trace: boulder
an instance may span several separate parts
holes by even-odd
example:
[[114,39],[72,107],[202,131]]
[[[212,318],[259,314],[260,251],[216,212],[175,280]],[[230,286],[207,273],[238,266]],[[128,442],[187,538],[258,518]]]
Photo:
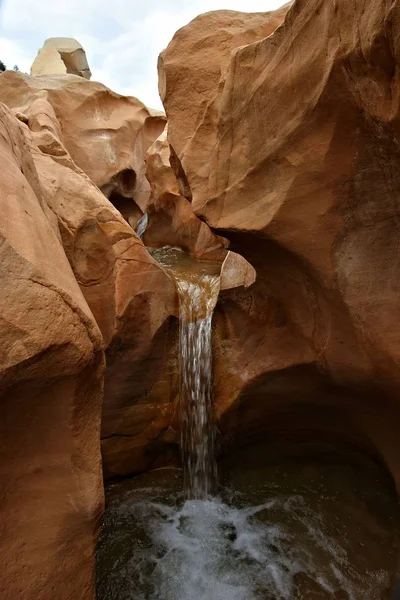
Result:
[[24,131],[28,127],[19,121],[8,108],[0,103],[0,149],[2,168],[0,203],[1,269],[0,305],[1,311],[0,390],[1,435],[0,464],[1,499],[0,532],[1,539],[0,560],[1,568],[0,597],[5,600],[48,600],[55,596],[61,600],[70,600],[77,597],[87,600],[94,599],[94,558],[96,538],[103,506],[103,493],[99,440],[104,371],[104,357],[101,335],[64,252],[55,216],[47,204]]
[[[230,357],[217,368],[217,410],[226,436],[243,438],[274,429],[283,434],[341,436],[374,452],[384,460],[400,486],[399,442],[395,424],[400,412],[399,252],[399,222],[397,200],[400,190],[399,163],[399,91],[397,69],[399,54],[400,25],[397,2],[343,0],[327,3],[322,0],[298,1],[270,16],[247,16],[219,11],[201,16],[178,32],[160,59],[160,87],[168,118],[168,140],[176,156],[175,169],[190,195],[194,212],[216,232],[230,240],[231,248],[244,256],[257,270],[257,281],[248,291],[230,292],[217,306],[216,351]],[[235,36],[229,34],[229,23],[236,23]],[[262,33],[262,22],[272,30]],[[258,30],[250,24],[259,18]]]
[[221,265],[220,282],[220,291],[228,290],[242,287],[245,289],[249,288],[256,281],[256,272],[253,266],[241,255],[229,250]]
[[68,74],[74,74],[89,80],[91,77],[91,73],[84,50],[79,42],[72,38],[48,38],[38,53],[31,67],[31,76],[58,76]]

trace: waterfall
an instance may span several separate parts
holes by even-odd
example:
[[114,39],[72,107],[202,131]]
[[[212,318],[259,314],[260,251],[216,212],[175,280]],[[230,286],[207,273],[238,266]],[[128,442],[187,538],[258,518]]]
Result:
[[146,230],[148,223],[148,213],[144,213],[138,222],[136,228],[136,233],[141,240]]
[[[347,464],[337,458],[332,462],[306,455],[304,460],[299,459],[297,445],[292,446],[293,460],[281,463],[264,455],[265,445],[250,449],[250,462],[245,458],[246,450],[241,448],[239,461],[229,468],[229,487],[221,485],[216,496],[215,428],[213,419],[212,384],[212,316],[219,290],[219,264],[196,261],[178,248],[151,249],[151,255],[165,267],[174,279],[180,302],[179,342],[181,447],[186,499],[182,499],[181,476],[173,469],[159,469],[108,488],[109,499],[98,554],[98,600],[270,600],[319,599],[379,600],[387,597],[390,581],[390,569],[397,552],[400,527],[397,499],[389,500],[381,491],[388,483],[376,463]],[[287,441],[281,447],[285,458],[289,446]]]
[[205,274],[187,274],[186,279],[176,278],[180,304],[179,350],[180,374],[180,410],[181,432],[181,450],[184,474],[184,488],[188,498],[205,499],[215,492],[217,473],[215,455],[215,429],[212,412],[212,363],[211,330],[212,315],[219,289],[219,277]]
[[212,392],[212,363],[211,330],[212,317],[219,291],[219,276],[221,265],[217,262],[196,260],[179,248],[164,247],[151,250],[152,256],[170,272],[174,279],[179,297],[179,360],[180,382],[179,392],[181,435],[180,445],[184,475],[184,490],[188,499],[206,499],[215,492],[217,473],[215,453],[215,427],[213,419]]

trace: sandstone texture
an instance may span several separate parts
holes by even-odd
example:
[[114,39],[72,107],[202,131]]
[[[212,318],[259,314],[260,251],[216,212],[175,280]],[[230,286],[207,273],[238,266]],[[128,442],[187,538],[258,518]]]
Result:
[[[122,98],[101,85],[73,75],[34,77],[8,71],[0,76],[0,149],[3,161],[1,188],[2,268],[2,355],[0,377],[2,440],[0,471],[3,492],[0,525],[2,541],[0,560],[3,575],[0,594],[6,600],[35,598],[49,600],[55,595],[61,600],[93,598],[94,550],[103,503],[100,449],[100,420],[101,416],[103,474],[106,478],[141,472],[153,467],[178,462],[176,411],[178,402],[177,293],[169,274],[151,257],[133,229],[142,213],[161,212],[166,223],[151,243],[180,245],[195,255],[217,258],[225,267],[224,286],[249,285],[255,274],[242,257],[226,250],[226,241],[214,235],[194,214],[188,200],[182,195],[170,163],[170,150],[165,137],[149,152],[150,186],[145,176],[145,153],[165,129],[165,115],[149,110],[134,98]],[[155,225],[150,218],[150,234]]]
[[[170,321],[177,312],[177,299],[174,283],[147,251],[125,218],[111,203],[122,183],[116,183],[109,201],[88,175],[85,169],[94,177],[107,169],[107,142],[91,144],[91,123],[75,144],[68,144],[64,133],[73,101],[95,96],[100,88],[114,104],[107,108],[107,101],[103,106],[103,128],[115,112],[116,141],[115,160],[119,159],[119,140],[124,139],[120,166],[117,162],[108,165],[116,172],[133,173],[133,169],[123,169],[128,163],[144,176],[144,153],[164,125],[164,118],[153,117],[138,100],[119,97],[99,84],[68,76],[53,79],[51,92],[42,88],[46,84],[41,80],[39,93],[37,87],[39,79],[7,73],[0,81],[0,98],[6,101],[24,124],[25,135],[29,140],[44,198],[56,219],[64,250],[80,288],[102,333],[107,362],[103,405],[102,432],[103,473],[105,477],[143,471],[151,467],[150,446],[157,448],[165,427],[165,413],[170,404],[170,385],[164,385],[165,352]],[[75,152],[78,145],[86,159],[81,166],[74,161],[69,149]],[[85,87],[83,97],[76,87],[77,99],[70,89],[71,83]],[[95,163],[96,149],[105,156],[105,162]],[[126,189],[127,201],[135,205],[131,190]],[[55,100],[53,87],[59,91],[62,103]],[[139,113],[125,107],[132,100],[131,109],[140,106]],[[140,142],[130,138],[135,129]],[[164,415],[154,426],[154,416]],[[162,391],[150,393],[153,387]],[[10,79],[15,83],[11,92]],[[90,166],[98,170],[94,174]],[[82,115],[82,129],[85,122]]]
[[226,254],[227,241],[223,238],[214,235],[208,226],[199,219],[193,212],[191,204],[180,189],[179,183],[171,166],[171,150],[167,138],[167,127],[148,150],[146,156],[146,175],[151,187],[151,196],[147,210],[149,221],[143,239],[145,244],[150,247],[177,246],[184,249],[197,259],[218,259],[222,261]]
[[104,361],[101,335],[64,252],[54,213],[46,202],[24,129],[8,108],[0,104],[0,149],[2,168],[0,204],[1,272],[0,304],[1,308],[0,405],[1,417],[0,479],[1,483],[0,505],[1,567],[0,597],[5,600],[48,600],[55,595],[61,600],[94,599],[94,560],[95,540],[103,505],[103,496],[99,445],[100,415],[103,391]]
[[[6,600],[61,598],[94,599],[94,551],[103,502],[100,445],[100,419],[103,400],[103,426],[106,438],[103,449],[103,472],[107,476],[145,470],[152,463],[138,452],[137,447],[157,445],[161,430],[152,423],[158,405],[144,395],[162,373],[164,355],[155,356],[169,319],[176,313],[176,291],[168,276],[150,256],[127,221],[74,160],[66,146],[62,106],[72,109],[74,94],[68,86],[77,82],[91,95],[86,86],[93,86],[93,95],[107,88],[70,75],[45,80],[8,72],[0,80],[0,97],[10,108],[0,104],[1,146],[4,173],[1,181],[2,261],[2,353],[0,382],[2,437],[0,468],[2,488],[0,525],[2,542],[0,557],[3,577],[0,586],[0,596]],[[144,151],[153,140],[145,123],[151,114],[136,100],[131,101],[143,111],[143,119],[136,122],[137,112],[127,116],[122,98],[122,120],[126,119],[128,137],[134,129],[144,142],[142,155],[133,158],[144,172]],[[134,419],[136,433],[152,429],[136,442],[135,453],[130,452],[131,436],[122,436]],[[142,407],[132,410],[133,400],[142,393],[145,397]],[[142,388],[136,392],[135,384],[139,375]],[[108,355],[105,377],[104,349]],[[106,111],[103,127],[111,113]],[[160,133],[156,126],[154,138]]]
[[60,77],[33,77],[7,70],[2,76],[0,87],[0,100],[15,110],[25,113],[35,99],[45,99],[51,105],[59,125],[63,145],[73,160],[103,192],[133,227],[145,211],[150,197],[150,187],[145,175],[144,157],[148,148],[165,128],[165,114],[149,109],[136,98],[120,96],[99,83],[85,80],[75,75],[67,75]]
[[45,41],[44,45],[38,52],[38,54],[31,68],[31,75],[36,76],[56,76],[68,74],[73,74],[87,79],[91,79],[91,72],[87,61],[86,54],[79,42],[71,38],[50,38]]
[[399,254],[399,78],[398,74],[400,23],[398,2],[342,0],[300,0],[269,15],[249,15],[220,11],[200,16],[177,33],[159,60],[160,88],[168,119],[168,139],[176,159],[174,166],[194,210],[216,233],[230,240],[232,249],[243,255],[257,270],[257,282],[246,291],[234,291],[222,296],[216,311],[216,394],[220,426],[228,438],[246,438],[274,429],[277,435],[338,436],[363,445],[381,456],[400,485],[399,443],[397,425],[400,407]]
[[276,11],[267,13],[244,13],[226,10],[209,12],[199,16],[176,33],[168,47],[159,57],[159,90],[170,124],[168,135],[174,158],[174,168],[184,195],[191,200],[194,190],[195,194],[193,205],[196,213],[200,189],[204,195],[203,201],[207,200],[207,184],[211,168],[211,162],[218,135],[218,117],[220,108],[222,87],[225,73],[228,68],[231,54],[234,49],[255,42],[268,36],[282,23],[289,6],[285,6]]
[[[213,320],[214,398],[222,451],[263,438],[336,441],[356,444],[384,461],[400,487],[400,442],[397,425],[400,417],[399,215],[400,177],[399,2],[379,0],[299,0],[272,13],[211,12],[200,16],[178,32],[159,59],[160,90],[168,117],[143,105],[138,99],[118,96],[100,83],[89,81],[81,46],[73,40],[48,40],[31,69],[34,77],[9,71],[0,75],[0,151],[4,167],[0,185],[2,348],[0,367],[1,429],[1,599],[93,600],[94,546],[102,509],[100,434],[104,478],[119,477],[178,462],[178,302],[174,282],[145,247],[179,246],[195,258],[215,260],[221,264],[220,294]],[[149,219],[142,242],[134,230],[144,214]]]

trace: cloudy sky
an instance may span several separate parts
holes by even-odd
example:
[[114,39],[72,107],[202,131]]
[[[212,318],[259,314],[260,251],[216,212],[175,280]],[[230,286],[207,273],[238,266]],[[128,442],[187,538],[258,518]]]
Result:
[[251,12],[272,10],[284,4],[286,0],[0,0],[0,59],[10,68],[17,63],[22,71],[28,72],[38,50],[47,37],[75,37],[85,48],[92,74],[92,79],[100,81],[119,93],[136,96],[148,105],[157,108],[161,108],[157,87],[157,56],[169,42],[176,30],[186,24],[200,13],[221,8]]

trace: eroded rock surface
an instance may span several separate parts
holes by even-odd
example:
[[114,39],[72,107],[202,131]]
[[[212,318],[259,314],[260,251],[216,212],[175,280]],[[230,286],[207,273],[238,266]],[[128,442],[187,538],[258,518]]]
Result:
[[198,17],[177,32],[168,47],[159,57],[159,92],[171,124],[168,135],[174,158],[174,168],[184,194],[189,199],[194,193],[193,204],[196,213],[200,193],[203,203],[208,199],[207,185],[211,168],[211,161],[218,138],[218,121],[224,77],[229,65],[231,53],[240,46],[251,44],[268,36],[281,24],[288,9],[288,5],[276,11],[265,13],[245,13],[225,10],[206,13]]
[[171,150],[167,138],[167,130],[166,128],[148,150],[146,156],[146,174],[151,187],[151,196],[147,210],[148,218],[148,223],[143,239],[145,244],[150,247],[177,246],[184,249],[197,259],[223,260],[226,254],[227,241],[223,238],[214,235],[208,226],[199,219],[193,212],[191,204],[180,189],[179,184],[171,165]]
[[80,43],[76,40],[72,38],[50,38],[45,41],[43,46],[38,52],[37,56],[31,68],[31,75],[36,76],[56,76],[68,74],[73,74],[87,79],[91,79],[91,72],[87,61],[86,54]]
[[27,599],[47,600],[55,594],[61,600],[70,600],[77,597],[87,600],[94,599],[94,559],[95,541],[103,506],[103,496],[99,440],[104,371],[104,357],[100,332],[76,281],[63,249],[55,215],[45,201],[41,184],[22,125],[2,103],[0,109],[0,149],[2,168],[0,204],[1,270],[0,304],[1,308],[0,408],[1,449],[0,454],[1,504],[0,529],[1,542],[0,557],[1,570],[0,595],[3,600]]
[[[185,185],[195,213],[231,242],[231,247],[249,260],[257,270],[257,282],[246,292],[232,294],[218,305],[216,345],[230,357],[217,368],[217,390],[231,389],[230,394],[216,392],[219,413],[227,420],[226,434],[273,427],[280,432],[289,431],[340,434],[378,451],[400,483],[399,444],[395,424],[398,420],[400,383],[399,279],[399,143],[400,139],[398,70],[400,26],[398,2],[341,0],[332,3],[297,0],[289,10],[282,25],[272,32],[284,17],[287,7],[267,18],[260,15],[252,17],[222,11],[201,16],[178,32],[160,59],[160,87],[169,122],[168,138],[176,157],[176,171]],[[229,35],[230,27],[239,23],[234,35]]]
[[400,29],[397,2],[342,0],[300,0],[275,12],[250,14],[219,11],[200,16],[177,33],[160,60],[160,88],[169,119],[168,139],[164,133],[165,116],[77,75],[33,77],[11,72],[0,75],[0,99],[14,111],[1,107],[3,175],[1,198],[3,293],[2,440],[1,474],[6,521],[2,521],[4,598],[48,599],[49,585],[57,589],[57,599],[93,598],[93,543],[102,506],[98,436],[105,348],[107,357],[102,426],[104,475],[108,477],[132,474],[175,461],[178,435],[177,295],[171,278],[153,259],[132,229],[145,211],[150,217],[144,240],[149,246],[179,245],[196,257],[222,260],[221,292],[214,316],[214,361],[216,414],[224,443],[245,443],[270,434],[325,441],[339,437],[381,455],[400,484],[399,401],[399,186],[398,44]]
[[11,71],[1,74],[0,85],[0,100],[15,110],[23,114],[29,112],[29,107],[36,98],[46,99],[51,106],[58,121],[62,136],[62,143],[74,161],[103,192],[133,227],[145,211],[150,195],[150,187],[145,175],[144,157],[148,148],[164,129],[166,116],[157,111],[150,110],[136,98],[120,96],[99,83],[85,80],[74,75],[67,75],[60,77],[32,77]]
[[[154,417],[170,407],[170,388],[159,382],[164,380],[165,351],[171,315],[176,314],[176,290],[169,277],[149,254],[130,226],[120,213],[76,163],[68,150],[65,140],[64,129],[67,118],[61,108],[47,91],[36,94],[33,78],[24,77],[22,83],[27,87],[24,106],[17,106],[21,91],[17,84],[14,99],[10,101],[18,118],[25,123],[23,129],[30,145],[44,199],[56,219],[64,249],[85,298],[101,330],[107,355],[107,368],[103,408],[102,428],[104,438],[102,446],[104,476],[108,477],[145,470],[153,464],[149,454],[149,446],[156,447],[165,428],[165,416],[154,426]],[[137,136],[147,140],[140,153],[129,160],[137,162],[137,171],[144,172],[144,154],[146,147],[153,140],[143,121],[144,133],[139,131]],[[63,106],[70,106],[75,93],[69,94],[68,82],[61,78],[52,84],[59,90],[68,87]],[[7,88],[9,80],[0,80],[0,96],[13,97]],[[115,137],[124,139],[127,149],[130,142],[117,128]],[[94,96],[100,84],[80,81],[84,86],[94,87]],[[121,98],[121,118],[124,118],[125,99]],[[82,135],[82,143],[91,136],[86,130]],[[156,116],[155,136],[158,125],[164,121]],[[129,136],[132,131],[128,126],[124,135]],[[150,394],[154,386],[162,391]],[[133,112],[131,127],[136,123]],[[115,163],[115,171],[122,169]],[[96,164],[90,156],[90,164]],[[120,112],[116,102],[115,111]],[[90,97],[90,88],[86,93]]]

